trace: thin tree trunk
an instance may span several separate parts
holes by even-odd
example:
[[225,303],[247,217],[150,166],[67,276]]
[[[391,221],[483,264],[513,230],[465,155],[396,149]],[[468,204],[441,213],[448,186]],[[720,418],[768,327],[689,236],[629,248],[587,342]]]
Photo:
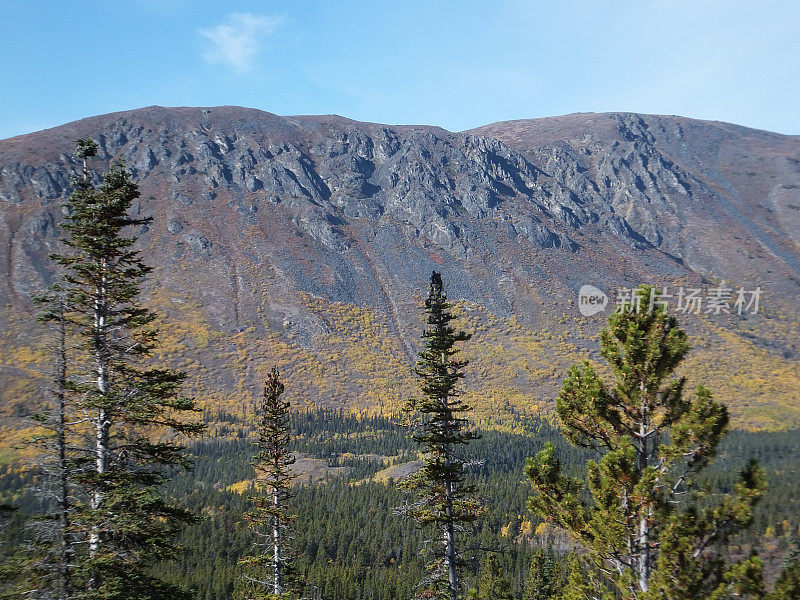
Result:
[[[280,520],[276,514],[273,518],[273,570],[274,580],[273,584],[274,594],[277,596],[283,593],[282,579],[281,551],[281,543]],[[279,504],[279,493],[276,486],[273,493],[273,507],[277,508]]]
[[[649,580],[651,568],[651,560],[649,544],[650,540],[649,508],[642,507],[639,522],[639,553],[638,576],[638,586],[640,591],[645,592],[649,591]],[[639,447],[638,465],[641,471],[645,470],[650,462],[648,433],[649,425],[649,407],[644,394],[644,382],[640,382],[641,396],[641,413],[639,426],[640,448]]]
[[[452,483],[448,474],[448,470],[450,466],[449,448],[448,453],[444,460],[445,466],[445,511],[447,519],[444,530],[445,538],[445,555],[448,571],[448,577],[450,600],[457,600],[459,587],[459,582],[456,561],[457,557],[455,542],[455,531],[453,519],[453,494]],[[445,352],[441,353],[441,362],[445,369],[447,369],[447,357]],[[448,407],[448,400],[446,397],[441,399],[446,410]],[[447,421],[444,425],[445,435],[449,434]]]
[[[109,387],[107,336],[105,328],[107,319],[106,310],[106,287],[105,260],[101,266],[103,273],[100,284],[96,291],[97,296],[94,303],[94,343],[97,392],[103,397],[108,391]],[[110,422],[105,407],[100,407],[97,412],[95,424],[95,455],[96,473],[101,476],[106,472],[108,465],[110,430]],[[90,556],[95,557],[99,551],[102,539],[96,523],[90,532],[89,547]],[[103,496],[101,490],[96,490],[92,496],[91,505],[92,509],[96,511],[102,506]],[[90,585],[91,589],[97,589],[100,584],[98,573],[93,573],[90,579]]]
[[64,300],[59,299],[57,328],[58,334],[57,363],[56,367],[58,418],[56,433],[56,440],[58,452],[59,500],[60,542],[59,586],[61,600],[68,600],[71,596],[71,586],[72,542],[70,535],[70,511],[71,505],[69,491],[69,467],[67,457],[67,437],[66,414],[67,410],[66,391],[66,332],[64,310]]
[[[448,570],[449,591],[451,600],[457,600],[458,596],[459,582],[456,561],[457,556],[455,544],[455,531],[452,512],[453,508],[452,489],[452,484],[448,477],[445,482],[446,504],[445,508],[447,519],[445,527],[445,553]],[[449,459],[445,459],[445,468],[449,467]]]

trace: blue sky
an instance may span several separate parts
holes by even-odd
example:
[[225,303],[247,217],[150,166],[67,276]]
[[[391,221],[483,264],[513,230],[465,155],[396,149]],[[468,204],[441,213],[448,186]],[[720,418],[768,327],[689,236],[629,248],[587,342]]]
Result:
[[593,111],[630,111],[670,114],[727,121],[789,134],[800,134],[800,2],[760,0],[638,0],[482,1],[410,0],[351,2],[345,0],[269,2],[207,2],[203,0],[142,0],[82,1],[0,0],[0,139],[93,115],[150,105],[179,106],[243,105],[281,114],[339,114],[355,119],[388,123],[426,123],[461,130],[501,120]]

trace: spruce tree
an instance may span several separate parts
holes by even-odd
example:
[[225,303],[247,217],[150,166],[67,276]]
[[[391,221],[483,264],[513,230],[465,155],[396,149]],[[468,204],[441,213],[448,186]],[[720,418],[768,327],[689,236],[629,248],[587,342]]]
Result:
[[423,465],[420,471],[408,480],[407,485],[419,493],[419,501],[411,510],[419,526],[431,526],[438,529],[441,536],[440,543],[431,545],[432,563],[428,566],[432,573],[427,588],[438,597],[457,600],[462,592],[462,568],[464,563],[457,545],[457,534],[464,524],[472,523],[484,512],[474,497],[474,487],[465,483],[465,461],[457,452],[457,448],[480,436],[468,430],[468,420],[462,415],[471,408],[460,399],[459,381],[465,376],[463,370],[468,362],[455,358],[458,353],[457,343],[469,340],[470,335],[453,327],[452,305],[447,300],[440,273],[433,272],[425,305],[428,328],[423,331],[421,347],[415,372],[420,381],[422,396],[409,402],[408,411],[417,415],[416,432],[412,438],[421,445],[424,454]]
[[197,411],[193,400],[180,396],[179,388],[186,374],[165,368],[147,367],[147,360],[158,341],[154,313],[143,306],[139,297],[142,280],[151,271],[134,248],[136,237],[125,233],[150,221],[128,215],[139,190],[121,163],[114,163],[98,187],[92,184],[87,162],[97,151],[97,144],[91,140],[78,140],[76,155],[83,160],[83,176],[74,182],[75,188],[67,202],[67,216],[64,222],[66,252],[51,257],[64,271],[60,286],[65,296],[69,322],[81,344],[68,385],[81,398],[80,413],[89,417],[91,446],[85,449],[83,468],[78,471],[76,482],[89,501],[75,516],[75,528],[84,531],[88,548],[81,556],[75,574],[85,585],[81,598],[126,599],[175,598],[178,591],[149,574],[151,565],[173,556],[176,549],[170,540],[182,524],[194,518],[188,512],[168,503],[158,489],[170,468],[190,466],[178,435],[199,433],[203,426],[185,419],[185,414]]
[[268,375],[262,398],[258,431],[258,452],[252,461],[258,479],[253,489],[253,506],[247,517],[250,527],[256,538],[255,553],[240,560],[244,582],[240,595],[243,600],[258,600],[296,595],[299,582],[292,567],[289,534],[293,516],[287,503],[293,495],[291,489],[293,478],[290,468],[295,461],[290,451],[291,436],[290,429],[290,402],[281,399],[284,389],[278,369],[274,367]]
[[[636,292],[638,298],[611,316],[601,336],[601,353],[614,380],[607,383],[589,362],[569,369],[555,406],[561,431],[572,444],[596,449],[603,457],[588,462],[586,484],[566,474],[551,443],[525,466],[535,492],[529,507],[566,530],[587,549],[587,561],[597,586],[631,599],[668,598],[672,600],[741,597],[759,590],[761,562],[755,557],[728,565],[721,554],[726,540],[750,524],[754,506],[766,487],[763,473],[753,462],[744,467],[733,492],[720,498],[709,497],[709,492],[698,485],[697,476],[714,457],[719,443],[729,427],[726,407],[713,399],[709,390],[699,386],[693,398],[684,397],[685,377],[676,377],[674,372],[690,349],[686,334],[666,311],[650,288],[642,285]],[[584,502],[587,492],[592,502]]]

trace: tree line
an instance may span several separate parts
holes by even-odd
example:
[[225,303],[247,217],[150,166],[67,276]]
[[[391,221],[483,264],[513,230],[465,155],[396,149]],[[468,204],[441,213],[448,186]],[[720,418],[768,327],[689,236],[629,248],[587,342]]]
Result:
[[[164,563],[179,556],[178,533],[199,524],[199,516],[162,492],[175,470],[191,468],[185,440],[204,431],[195,401],[179,394],[186,374],[149,364],[157,342],[156,315],[141,304],[141,284],[151,270],[133,247],[137,238],[127,232],[150,221],[128,215],[139,190],[121,163],[114,163],[97,185],[87,165],[98,149],[92,140],[78,140],[76,152],[84,167],[65,206],[63,252],[50,256],[59,273],[54,284],[34,299],[41,307],[38,319],[48,328],[52,368],[46,409],[36,415],[38,459],[33,489],[47,495],[21,546],[2,566],[3,597],[118,600],[192,597],[192,592],[163,576]],[[763,470],[754,462],[745,463],[731,489],[722,494],[702,479],[729,428],[728,410],[703,386],[687,393],[687,379],[674,374],[689,350],[687,335],[659,303],[637,303],[654,292],[642,285],[630,303],[613,314],[601,335],[601,354],[610,375],[603,378],[589,362],[570,368],[556,401],[557,424],[566,441],[591,453],[582,478],[571,472],[554,444],[548,442],[523,469],[533,491],[527,507],[540,519],[564,534],[572,547],[566,562],[550,546],[533,549],[523,592],[527,599],[661,600],[751,598],[800,598],[800,557],[791,553],[773,589],[767,592],[759,556],[731,557],[726,546],[752,524],[755,507],[767,489]],[[466,362],[459,357],[459,344],[470,337],[459,328],[440,273],[431,276],[416,374],[420,394],[409,402],[404,416],[410,437],[419,447],[422,468],[401,483],[408,493],[396,517],[411,520],[425,533],[416,551],[427,557],[413,593],[415,598],[502,600],[515,598],[515,583],[503,567],[501,548],[465,546],[464,541],[486,513],[480,490],[468,474],[477,464],[468,449],[481,437],[470,425],[461,387]],[[257,415],[257,453],[252,457],[253,481],[243,498],[251,545],[238,560],[234,596],[246,599],[321,597],[303,574],[293,541],[308,523],[295,519],[291,410],[277,367],[268,376]],[[466,577],[477,554],[486,555],[478,578]]]

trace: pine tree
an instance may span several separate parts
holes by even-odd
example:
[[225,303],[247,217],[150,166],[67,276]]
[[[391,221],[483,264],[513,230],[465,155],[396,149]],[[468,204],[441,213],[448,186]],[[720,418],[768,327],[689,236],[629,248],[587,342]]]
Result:
[[150,221],[128,216],[139,190],[120,162],[112,165],[99,187],[93,186],[86,161],[97,153],[97,144],[91,140],[78,140],[76,155],[84,160],[83,176],[74,182],[75,188],[67,203],[67,217],[64,223],[66,252],[51,257],[65,271],[60,284],[65,296],[69,321],[80,341],[80,357],[76,360],[68,386],[81,396],[81,413],[90,415],[93,443],[84,456],[84,465],[75,481],[89,497],[89,506],[76,513],[74,525],[88,536],[88,552],[81,556],[75,575],[82,578],[87,588],[83,597],[111,599],[175,598],[177,591],[150,575],[150,565],[175,555],[171,538],[182,524],[194,518],[188,512],[167,503],[158,490],[169,468],[190,466],[182,445],[175,440],[177,435],[199,433],[203,426],[184,420],[184,414],[198,411],[193,400],[181,397],[178,390],[186,375],[169,369],[146,367],[146,361],[158,341],[158,333],[153,325],[156,314],[142,306],[139,296],[142,279],[151,271],[133,247],[137,239],[124,233]]
[[253,506],[247,518],[255,536],[257,552],[240,560],[239,564],[243,571],[244,585],[240,595],[245,600],[259,600],[270,598],[288,597],[298,592],[298,581],[291,562],[292,558],[288,536],[293,517],[287,503],[293,495],[291,489],[293,478],[290,468],[295,461],[289,449],[291,441],[290,426],[290,402],[280,399],[285,389],[278,370],[275,366],[268,375],[261,402],[260,411],[261,416],[258,428],[258,452],[254,458],[253,464],[257,475],[262,474],[253,491]]
[[441,532],[441,550],[431,550],[435,560],[428,566],[433,571],[428,587],[438,597],[457,600],[462,590],[461,570],[464,564],[457,547],[457,534],[462,525],[474,522],[484,512],[473,496],[475,487],[465,484],[465,462],[456,452],[457,447],[479,437],[473,432],[467,430],[468,422],[462,415],[471,408],[460,399],[459,381],[464,377],[463,370],[467,362],[455,359],[458,352],[455,344],[468,340],[470,335],[455,329],[451,323],[454,318],[444,290],[441,275],[435,271],[431,278],[429,295],[425,303],[428,328],[422,333],[422,344],[415,372],[421,383],[422,398],[411,400],[408,410],[418,415],[417,432],[412,438],[423,447],[424,459],[422,469],[408,481],[407,486],[418,491],[421,500],[411,511],[420,526],[436,526]]
[[566,475],[551,443],[525,467],[536,494],[530,499],[530,508],[568,531],[587,548],[587,561],[594,571],[606,577],[611,590],[631,599],[666,598],[673,600],[708,598],[722,599],[759,590],[761,562],[755,557],[733,564],[726,564],[719,549],[730,537],[750,524],[754,507],[765,488],[764,474],[753,462],[745,466],[733,492],[714,503],[696,483],[696,476],[708,465],[729,425],[726,407],[712,399],[710,391],[700,386],[693,400],[684,398],[685,378],[673,374],[689,350],[687,336],[650,288],[642,285],[636,292],[638,299],[611,316],[601,336],[601,353],[614,379],[608,385],[589,363],[569,369],[555,406],[561,431],[572,444],[596,449],[604,455],[587,463],[587,484],[593,503],[585,505],[583,482]]

